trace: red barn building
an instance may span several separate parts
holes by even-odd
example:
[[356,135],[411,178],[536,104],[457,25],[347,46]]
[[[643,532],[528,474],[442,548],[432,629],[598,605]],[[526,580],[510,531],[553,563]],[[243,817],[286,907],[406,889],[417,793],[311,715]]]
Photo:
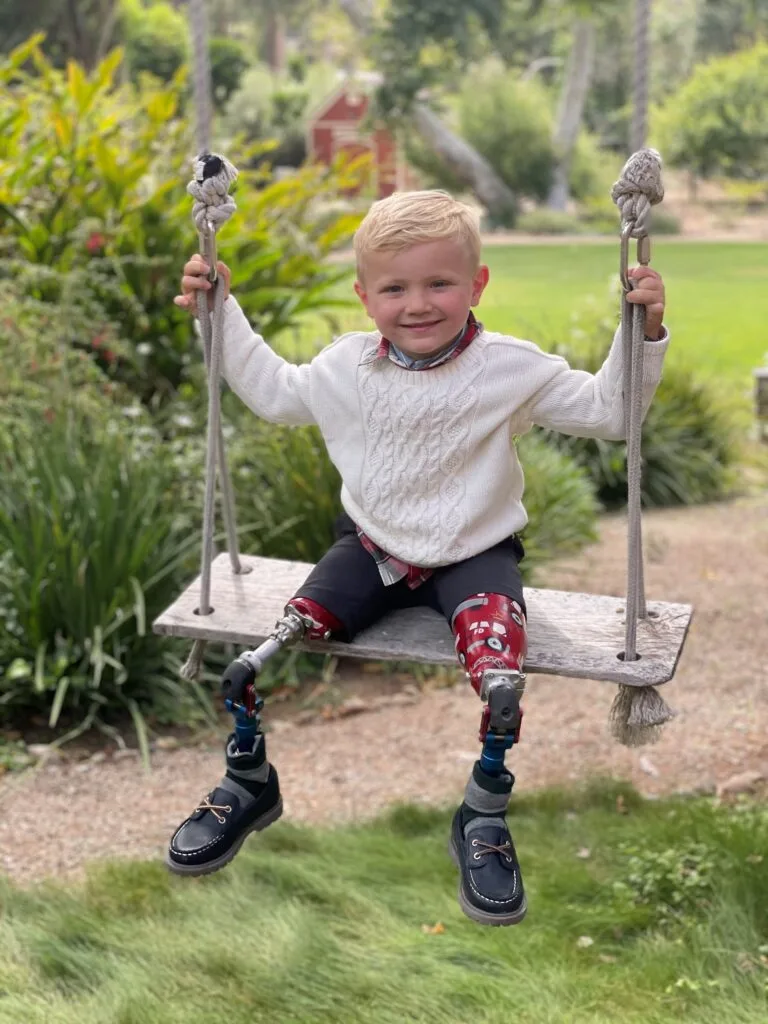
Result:
[[347,79],[326,99],[318,106],[308,119],[308,150],[311,160],[328,165],[341,153],[348,153],[352,157],[371,153],[375,193],[379,199],[413,187],[415,183],[412,171],[407,166],[400,146],[390,130],[382,126],[369,127],[365,123],[371,99],[356,80]]

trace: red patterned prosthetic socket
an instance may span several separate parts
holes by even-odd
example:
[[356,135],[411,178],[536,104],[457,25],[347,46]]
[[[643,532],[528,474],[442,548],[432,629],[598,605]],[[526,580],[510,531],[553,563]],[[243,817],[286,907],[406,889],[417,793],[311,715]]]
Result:
[[518,602],[504,595],[481,593],[470,597],[460,604],[454,614],[451,625],[455,635],[455,646],[459,660],[469,675],[472,687],[479,695],[484,671],[488,669],[502,670],[507,669],[522,673],[527,649],[526,624],[524,611]]
[[342,622],[334,615],[320,604],[308,598],[300,597],[295,597],[289,603],[286,610],[292,609],[310,622],[310,627],[305,635],[305,639],[314,640],[328,640],[333,633],[343,633],[345,628]]

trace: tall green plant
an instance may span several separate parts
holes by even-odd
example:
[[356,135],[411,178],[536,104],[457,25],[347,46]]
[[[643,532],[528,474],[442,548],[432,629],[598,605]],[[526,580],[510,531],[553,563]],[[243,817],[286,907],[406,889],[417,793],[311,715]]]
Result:
[[8,427],[3,438],[0,496],[0,710],[7,715],[45,712],[52,728],[63,722],[82,730],[93,724],[106,726],[119,708],[131,714],[141,744],[146,747],[145,715],[190,706],[190,690],[176,682],[172,652],[166,641],[152,634],[148,624],[176,593],[180,565],[193,542],[175,508],[174,468],[143,432],[134,433],[112,416],[99,431],[92,420],[62,406],[37,423],[33,434],[21,424]]

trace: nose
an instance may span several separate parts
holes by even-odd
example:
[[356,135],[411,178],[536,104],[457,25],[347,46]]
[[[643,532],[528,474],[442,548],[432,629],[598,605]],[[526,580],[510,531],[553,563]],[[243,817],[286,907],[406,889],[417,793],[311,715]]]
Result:
[[428,294],[422,289],[418,288],[416,289],[409,289],[406,298],[405,312],[410,316],[423,313],[430,309],[431,303]]

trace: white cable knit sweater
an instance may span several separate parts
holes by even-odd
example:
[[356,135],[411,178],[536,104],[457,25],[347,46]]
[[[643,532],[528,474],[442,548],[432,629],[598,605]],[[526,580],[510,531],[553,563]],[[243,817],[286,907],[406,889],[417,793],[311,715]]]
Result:
[[[528,519],[522,501],[525,480],[512,438],[536,424],[573,435],[620,439],[624,434],[621,339],[618,330],[603,367],[594,375],[570,368],[563,358],[545,353],[532,343],[484,329],[458,358],[424,372],[412,372],[376,355],[380,333],[346,333],[305,365],[293,365],[277,355],[251,327],[233,295],[225,302],[223,369],[229,385],[252,411],[268,421],[290,425],[317,424],[342,479],[341,503],[354,522],[382,549],[408,563],[428,568],[455,563],[489,548],[524,527]],[[659,381],[669,339],[645,343],[644,410],[648,407]]]

